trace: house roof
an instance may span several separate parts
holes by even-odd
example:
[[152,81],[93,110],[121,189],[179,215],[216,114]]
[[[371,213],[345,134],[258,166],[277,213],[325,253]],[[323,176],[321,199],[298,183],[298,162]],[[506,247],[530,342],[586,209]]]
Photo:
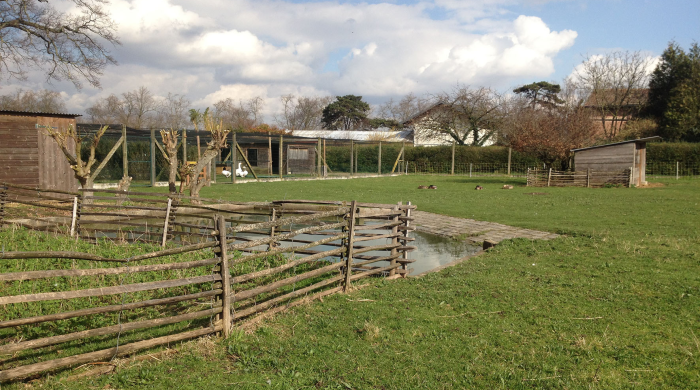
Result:
[[5,115],[28,116],[46,116],[66,118],[74,118],[82,116],[81,114],[60,113],[42,112],[29,111],[7,110],[0,110],[0,115]]
[[397,142],[408,141],[412,141],[412,130],[392,131],[388,130],[366,131],[354,131],[332,130],[293,130],[292,135],[296,137],[315,138],[320,138],[338,140],[369,141]]
[[632,140],[630,140],[614,143],[603,145],[593,146],[584,148],[572,149],[573,152],[586,150],[600,148],[630,143],[642,142],[646,142],[663,139],[659,136],[654,136],[652,137],[648,137]]

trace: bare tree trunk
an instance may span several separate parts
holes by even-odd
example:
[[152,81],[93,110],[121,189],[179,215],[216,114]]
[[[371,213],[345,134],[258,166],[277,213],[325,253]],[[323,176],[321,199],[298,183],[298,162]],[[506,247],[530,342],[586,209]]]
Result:
[[[192,177],[193,175],[190,185],[190,196],[194,198],[199,197],[199,193],[202,187],[206,184],[207,180],[205,176],[200,178],[200,174],[204,168],[208,165],[211,160],[215,158],[219,151],[216,148],[208,147],[197,163],[193,170]],[[193,199],[193,203],[198,204],[200,203]]]

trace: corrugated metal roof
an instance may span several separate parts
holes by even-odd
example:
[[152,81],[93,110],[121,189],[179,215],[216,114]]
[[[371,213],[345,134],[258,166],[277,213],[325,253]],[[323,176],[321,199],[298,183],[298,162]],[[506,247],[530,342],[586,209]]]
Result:
[[309,138],[319,138],[337,140],[370,141],[397,142],[408,141],[412,141],[411,137],[413,133],[413,130],[391,131],[355,131],[333,130],[293,130],[292,132],[293,136]]
[[68,117],[73,118],[83,116],[80,114],[60,113],[40,112],[28,111],[6,110],[0,110],[0,115],[8,115],[31,116],[47,116]]
[[639,139],[623,141],[621,142],[614,143],[602,145],[593,146],[584,148],[572,149],[573,152],[591,149],[601,148],[605,147],[618,145],[636,142],[647,142],[655,140],[659,140],[663,138],[659,136],[654,136],[652,137],[647,137]]

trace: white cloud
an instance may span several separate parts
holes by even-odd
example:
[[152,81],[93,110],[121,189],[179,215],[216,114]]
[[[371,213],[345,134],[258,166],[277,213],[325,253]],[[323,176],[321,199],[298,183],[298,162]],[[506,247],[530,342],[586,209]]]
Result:
[[[546,77],[554,72],[553,57],[574,43],[577,33],[571,30],[553,31],[538,17],[512,15],[507,10],[516,0],[426,0],[412,4],[339,2],[335,0],[302,3],[279,0],[113,0],[109,7],[124,45],[114,50],[120,66],[108,68],[102,80],[104,91],[87,90],[77,93],[64,83],[57,84],[71,95],[69,109],[83,111],[95,98],[129,91],[143,85],[160,97],[170,92],[188,95],[195,104],[210,105],[218,99],[230,97],[236,100],[259,96],[265,99],[268,113],[272,113],[282,93],[326,95],[357,94],[376,99],[410,93],[441,92],[459,82],[501,88],[510,87],[515,80]],[[444,11],[442,17],[434,18],[433,12]],[[537,3],[543,0],[524,0],[528,3]]]

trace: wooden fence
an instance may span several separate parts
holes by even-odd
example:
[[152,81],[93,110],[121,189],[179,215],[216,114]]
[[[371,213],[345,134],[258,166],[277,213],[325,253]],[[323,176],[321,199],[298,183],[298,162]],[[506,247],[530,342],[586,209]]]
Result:
[[[407,253],[416,248],[406,245],[414,239],[409,237],[412,205],[300,201],[288,200],[278,202],[226,205],[236,210],[220,211],[202,218],[214,223],[183,226],[195,232],[190,235],[171,235],[165,249],[159,249],[161,241],[125,248],[130,254],[121,256],[64,251],[24,252],[4,251],[0,257],[0,382],[5,382],[88,363],[107,360],[157,346],[215,333],[227,336],[234,326],[312,299],[348,289],[354,281],[374,275],[390,276],[409,273]],[[80,220],[75,194],[61,194],[56,201],[66,226],[59,226],[54,219],[40,219],[59,232],[70,231],[70,223]],[[82,204],[80,235],[91,239],[105,231],[85,227],[86,210],[105,211],[104,217],[126,218],[125,213],[105,208],[89,208]],[[26,199],[17,196],[20,191],[4,186],[3,196],[23,206],[33,207],[27,190],[23,193]],[[168,212],[166,203],[158,212],[164,227]],[[2,213],[10,201],[0,204]],[[91,196],[93,201],[111,200]],[[172,231],[169,227],[152,235]],[[209,210],[204,206],[191,210]]]
[[630,187],[631,179],[631,169],[627,169],[622,171],[595,171],[591,170],[583,171],[555,171],[551,169],[546,170],[528,169],[527,176],[527,186],[538,187],[561,187],[572,186],[593,188],[591,187],[618,186]]

